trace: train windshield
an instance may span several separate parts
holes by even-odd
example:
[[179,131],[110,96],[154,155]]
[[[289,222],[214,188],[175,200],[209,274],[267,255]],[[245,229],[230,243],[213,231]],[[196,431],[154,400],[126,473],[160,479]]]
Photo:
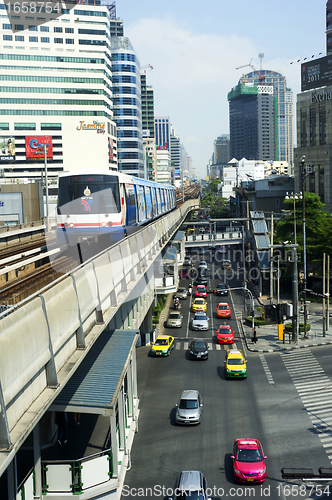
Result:
[[59,180],[58,207],[58,213],[63,215],[88,213],[92,214],[105,213],[119,213],[121,209],[118,177],[114,176],[98,175],[81,175],[79,176],[72,176],[61,178]]

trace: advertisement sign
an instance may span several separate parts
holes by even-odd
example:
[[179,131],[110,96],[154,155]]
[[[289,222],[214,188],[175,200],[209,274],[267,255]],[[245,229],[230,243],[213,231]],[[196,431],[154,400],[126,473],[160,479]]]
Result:
[[35,159],[33,160],[39,159],[44,160],[44,145],[46,145],[46,158],[53,158],[52,136],[26,136],[25,140],[26,150],[26,158],[29,159]]
[[318,59],[307,62],[301,64],[301,92],[308,90],[330,85],[332,84],[332,56],[330,55]]
[[174,176],[175,179],[179,179],[181,176],[181,174],[180,169],[175,169]]
[[113,139],[110,137],[108,137],[108,155],[109,161],[113,160]]
[[2,163],[15,161],[15,139],[12,137],[4,136],[0,136],[0,162],[3,162]]

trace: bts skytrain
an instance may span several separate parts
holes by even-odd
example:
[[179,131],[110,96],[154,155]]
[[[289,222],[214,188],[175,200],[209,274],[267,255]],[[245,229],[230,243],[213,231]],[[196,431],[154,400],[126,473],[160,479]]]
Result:
[[170,185],[161,184],[118,172],[117,171],[93,170],[81,170],[64,173],[59,175],[57,214],[57,238],[60,243],[74,244],[83,239],[104,235],[109,235],[111,241],[116,241],[131,233],[134,228],[153,220],[170,211],[176,207],[176,201],[175,188]]

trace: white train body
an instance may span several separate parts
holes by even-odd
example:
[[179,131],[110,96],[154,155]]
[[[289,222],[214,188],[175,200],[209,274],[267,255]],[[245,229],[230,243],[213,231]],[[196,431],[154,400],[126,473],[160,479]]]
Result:
[[134,228],[157,218],[176,207],[175,187],[168,185],[160,184],[118,172],[99,170],[82,170],[64,173],[59,175],[57,215],[57,236],[59,241],[72,245],[83,239],[104,235],[109,235],[112,241],[120,239],[130,233]]

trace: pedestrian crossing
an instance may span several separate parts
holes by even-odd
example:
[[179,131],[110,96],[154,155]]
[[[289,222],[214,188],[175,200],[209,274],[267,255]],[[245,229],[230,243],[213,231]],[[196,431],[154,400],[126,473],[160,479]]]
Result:
[[332,462],[332,386],[331,382],[310,350],[300,350],[302,351],[289,352],[281,354],[282,359],[284,363],[304,406],[307,411],[312,423],[329,458]]
[[262,354],[259,355],[259,356],[262,363],[263,368],[266,375],[269,383],[272,385],[274,385],[274,381],[272,375],[272,374],[269,368],[264,355]]
[[[216,344],[211,341],[208,341],[208,339],[206,339],[207,346],[209,351],[213,350],[217,350],[218,351],[223,350],[225,351],[229,349],[238,349],[236,343],[230,344]],[[190,342],[191,341],[175,341],[175,349],[178,350],[188,350]]]

